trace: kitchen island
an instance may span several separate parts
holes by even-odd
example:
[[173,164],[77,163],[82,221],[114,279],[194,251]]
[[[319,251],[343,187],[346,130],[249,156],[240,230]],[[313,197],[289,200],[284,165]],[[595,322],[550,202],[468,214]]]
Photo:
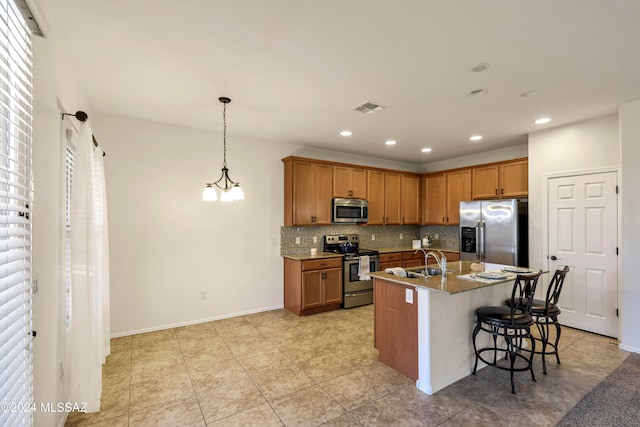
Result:
[[[510,275],[502,280],[468,280],[457,277],[471,273],[469,261],[449,262],[448,268],[450,272],[444,277],[438,276],[411,278],[396,276],[382,271],[370,273],[374,280],[375,347],[379,350],[379,360],[416,381],[417,388],[428,394],[432,394],[472,373],[475,358],[471,339],[475,321],[475,311],[478,307],[490,305],[502,305],[511,295],[515,275]],[[485,271],[497,270],[505,266],[497,264],[485,264]],[[488,345],[490,337],[479,336],[479,346]]]

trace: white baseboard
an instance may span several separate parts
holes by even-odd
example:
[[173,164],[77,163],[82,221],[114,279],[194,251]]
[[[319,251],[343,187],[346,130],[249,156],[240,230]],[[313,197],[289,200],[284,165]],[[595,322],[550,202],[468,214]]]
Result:
[[620,349],[634,353],[640,353],[640,348],[629,346],[627,346],[622,343],[620,343],[619,346]]
[[180,327],[192,325],[229,318],[252,314],[284,308],[281,304],[280,306],[276,306],[263,308],[241,312],[232,313],[218,316],[179,323],[156,326],[148,328],[128,331],[111,334],[111,339],[116,338],[139,334]]

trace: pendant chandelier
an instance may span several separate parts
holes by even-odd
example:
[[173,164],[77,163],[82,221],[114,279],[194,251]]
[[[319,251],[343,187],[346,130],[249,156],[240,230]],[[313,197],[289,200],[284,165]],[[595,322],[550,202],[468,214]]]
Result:
[[226,159],[226,105],[232,101],[226,97],[220,97],[219,100],[223,105],[223,162],[222,173],[219,179],[212,183],[206,183],[205,188],[202,195],[203,201],[215,201],[218,199],[215,187],[221,190],[220,197],[220,201],[227,202],[231,202],[235,200],[240,200],[244,199],[244,194],[239,183],[231,180],[227,166]]

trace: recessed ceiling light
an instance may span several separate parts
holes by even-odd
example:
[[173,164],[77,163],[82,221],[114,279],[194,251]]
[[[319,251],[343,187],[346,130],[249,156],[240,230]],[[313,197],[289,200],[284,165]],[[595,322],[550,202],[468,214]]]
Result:
[[395,145],[396,143],[396,141],[394,140],[388,140],[384,143],[387,145]]
[[489,92],[488,91],[487,89],[478,89],[468,92],[467,95],[469,97],[471,97],[482,96]]
[[421,151],[424,153],[430,152],[433,150],[430,148],[423,148]]
[[530,97],[538,95],[541,92],[537,90],[532,90],[530,91],[524,92],[519,95],[522,97]]
[[471,68],[470,71],[475,73],[480,72],[487,70],[490,66],[490,64],[486,63],[478,63]]
[[352,132],[348,130],[344,130],[340,132],[340,135],[343,136],[351,136],[352,134]]
[[534,124],[543,124],[547,123],[551,121],[551,119],[547,117],[543,118],[542,118],[535,120]]
[[478,141],[483,139],[483,137],[479,135],[475,135],[468,138],[472,141]]

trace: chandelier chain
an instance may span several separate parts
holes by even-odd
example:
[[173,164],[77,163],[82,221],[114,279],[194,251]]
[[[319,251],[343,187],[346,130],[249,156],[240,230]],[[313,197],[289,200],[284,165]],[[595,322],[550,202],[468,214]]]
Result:
[[227,168],[226,167],[227,163],[226,162],[226,107],[227,103],[223,103],[223,167]]

